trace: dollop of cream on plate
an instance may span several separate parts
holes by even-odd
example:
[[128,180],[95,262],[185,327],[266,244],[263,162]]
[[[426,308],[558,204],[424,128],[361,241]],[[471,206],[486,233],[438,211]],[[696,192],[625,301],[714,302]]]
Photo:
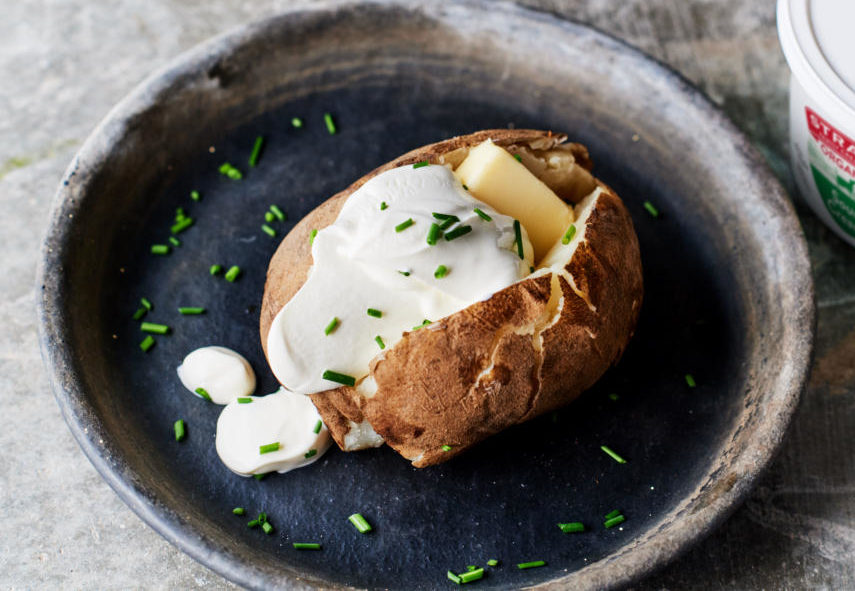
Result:
[[197,349],[188,354],[177,369],[178,376],[184,386],[195,395],[202,397],[197,390],[201,387],[215,404],[225,405],[239,397],[248,396],[256,390],[256,376],[248,361],[240,354],[228,348],[217,346],[205,346]]

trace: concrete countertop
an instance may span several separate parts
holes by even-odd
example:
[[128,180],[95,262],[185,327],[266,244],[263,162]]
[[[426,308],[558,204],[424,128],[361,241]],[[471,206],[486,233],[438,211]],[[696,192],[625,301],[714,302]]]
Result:
[[[131,512],[100,478],[76,445],[62,419],[46,379],[38,349],[34,308],[34,271],[52,197],[64,169],[87,135],[121,97],[152,71],[206,38],[296,4],[285,0],[187,2],[180,0],[44,0],[26,3],[0,0],[0,252],[4,253],[0,285],[0,398],[3,410],[0,423],[0,588],[233,588],[231,584],[172,547]],[[814,375],[782,452],[748,501],[711,537],[637,589],[850,588],[855,580],[855,274],[855,251],[833,236],[804,206],[796,203],[809,241],[817,286],[819,329]],[[787,68],[777,42],[773,0],[525,0],[526,4],[591,24],[621,38],[677,69],[718,103],[763,152],[774,171],[794,194],[787,163]]]

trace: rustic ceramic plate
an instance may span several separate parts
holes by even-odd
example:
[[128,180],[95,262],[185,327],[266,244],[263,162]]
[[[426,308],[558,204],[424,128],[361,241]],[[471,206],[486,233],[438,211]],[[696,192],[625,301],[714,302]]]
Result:
[[[109,114],[75,157],[59,191],[39,273],[42,348],[64,416],[87,456],[124,501],[159,533],[204,564],[246,587],[349,587],[427,589],[449,584],[444,573],[499,559],[478,587],[509,588],[536,585],[590,589],[624,585],[651,572],[707,534],[741,501],[778,446],[806,380],[814,332],[813,292],[805,243],[791,206],[756,152],[726,118],[683,79],[638,52],[592,29],[508,4],[473,1],[458,3],[405,2],[337,4],[272,18],[210,41],[147,80]],[[418,471],[386,448],[351,455],[334,450],[310,468],[258,481],[235,476],[219,463],[213,444],[218,408],[184,392],[174,373],[184,354],[201,345],[221,344],[245,353],[259,375],[261,393],[276,389],[256,336],[266,264],[283,233],[316,205],[377,165],[419,145],[479,129],[512,125],[563,131],[589,146],[597,175],[622,194],[635,220],[644,259],[646,294],[639,330],[623,360],[598,386],[564,411],[507,431],[445,465]],[[144,335],[131,317],[143,296],[155,304],[147,319],[174,327],[147,355],[138,346]],[[149,245],[165,241],[178,206],[196,221],[168,256],[150,255]],[[268,513],[276,533],[267,536],[230,512],[236,505]],[[290,216],[274,240],[260,230],[264,212],[275,202]],[[207,274],[214,263],[244,269],[235,284]],[[345,518],[358,510],[376,526],[370,535],[359,535]],[[267,138],[258,168],[248,168],[247,159],[256,135]],[[602,515],[619,508],[627,518],[622,526],[604,530]],[[189,439],[178,445],[171,435],[177,417],[187,420]],[[217,171],[225,161],[245,171],[243,181],[230,180]],[[563,535],[556,522],[583,521],[586,533]],[[179,317],[179,305],[206,306],[208,313],[198,317]],[[320,541],[321,552],[295,552],[293,541]],[[606,443],[629,460],[621,466],[599,450]],[[339,133],[328,134],[322,118],[327,111],[335,117]],[[517,562],[546,560],[543,568],[518,570]],[[642,207],[647,199],[661,211],[656,219]]]

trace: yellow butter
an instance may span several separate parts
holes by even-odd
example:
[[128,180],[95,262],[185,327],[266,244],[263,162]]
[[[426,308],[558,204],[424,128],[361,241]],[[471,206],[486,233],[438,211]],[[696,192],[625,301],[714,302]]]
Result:
[[564,234],[574,219],[573,210],[511,154],[488,139],[470,150],[467,156],[455,171],[474,197],[488,204],[501,213],[519,220],[525,229],[534,248],[535,260],[539,261]]

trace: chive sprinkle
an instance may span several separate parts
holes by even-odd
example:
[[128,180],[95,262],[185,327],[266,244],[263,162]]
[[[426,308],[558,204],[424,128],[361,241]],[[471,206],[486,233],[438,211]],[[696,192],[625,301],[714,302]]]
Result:
[[150,335],[148,335],[142,341],[139,346],[143,352],[147,352],[154,346],[156,342],[154,338]]
[[248,522],[247,525],[248,528],[253,528],[258,526],[259,525],[259,521],[256,519],[255,519]]
[[141,322],[140,329],[144,332],[163,335],[168,334],[170,330],[169,326],[166,325],[147,322]]
[[690,374],[686,374],[685,376],[685,380],[687,384],[690,388],[694,388],[696,387],[696,383],[694,377]]
[[317,543],[300,543],[296,542],[292,544],[294,549],[301,550],[321,550],[321,544]]
[[324,113],[324,120],[328,133],[331,135],[336,134],[337,130],[335,123],[331,114],[329,113]]
[[175,221],[180,221],[186,218],[187,217],[183,208],[179,206],[176,210]]
[[322,375],[323,379],[342,384],[348,386],[354,386],[356,381],[354,377],[344,374],[330,370],[325,370]]
[[432,223],[427,234],[426,241],[428,245],[435,245],[439,236],[441,235],[441,231],[439,225],[435,223]]
[[439,265],[435,271],[434,274],[435,278],[439,279],[445,277],[448,273],[449,272],[448,268],[444,265]]
[[448,579],[457,584],[461,584],[461,578],[457,575],[452,572],[452,571],[448,570],[447,575]]
[[451,241],[467,234],[472,231],[472,227],[468,225],[462,225],[464,226],[459,226],[444,235],[445,241]]
[[259,446],[259,454],[265,454],[274,452],[279,450],[281,446],[279,442],[275,442]]
[[463,182],[462,186],[464,190],[469,191],[469,190],[468,186],[464,183]]
[[201,197],[200,193],[195,190],[190,191],[190,196],[193,201],[200,201]]
[[316,435],[319,433],[323,425],[323,421],[319,419],[316,423],[314,428],[313,431]]
[[263,136],[258,136],[255,140],[248,163],[250,167],[256,167],[259,157],[261,153],[264,142]]
[[170,230],[172,234],[177,234],[192,226],[194,222],[193,218],[188,217],[184,217],[179,221],[172,225]]
[[659,212],[657,208],[649,201],[645,201],[643,204],[644,207],[651,216],[655,218],[659,216]]
[[606,521],[605,520],[604,527],[608,529],[615,526],[625,521],[625,517],[622,515],[617,515],[617,516]]
[[395,233],[399,233],[403,231],[411,226],[415,224],[415,222],[412,218],[408,218],[408,219],[395,226]]
[[576,228],[574,224],[571,224],[567,230],[562,238],[562,244],[566,245],[571,241],[574,236],[576,232]]
[[608,396],[609,399],[616,402],[617,401],[619,400],[619,395],[615,393],[610,393]]
[[222,164],[219,168],[219,172],[224,175],[233,180],[238,180],[242,179],[242,175],[241,171],[229,163],[227,162]]
[[202,387],[199,387],[194,390],[196,394],[197,394],[202,398],[210,402],[212,400],[209,394],[206,389]]
[[260,512],[257,517],[256,520],[257,518],[258,523],[263,523],[267,522],[267,514],[264,512]]
[[272,525],[267,521],[266,521],[262,523],[262,530],[263,530],[265,534],[270,535],[273,531],[274,529]]
[[517,568],[521,570],[538,567],[545,566],[546,562],[542,560],[533,561],[522,563],[517,564]]
[[473,211],[481,218],[485,221],[489,222],[492,221],[492,217],[487,214],[481,210],[482,209],[476,207]]
[[236,399],[239,404],[248,404],[253,402],[253,399],[250,397],[239,397]]
[[183,440],[186,436],[186,428],[184,419],[180,419],[175,421],[174,426],[174,432],[175,440],[179,442]]
[[260,481],[264,479],[269,473],[263,473],[261,474],[254,474],[253,477],[258,481]]
[[155,244],[151,246],[150,250],[152,254],[163,255],[169,254],[171,248],[167,245],[161,244]]
[[144,297],[140,299],[140,301],[141,305],[148,311],[152,311],[153,309],[153,304],[146,298]]
[[265,221],[269,223],[274,221],[276,219],[274,215],[274,214],[269,211],[264,213],[264,217]]
[[384,201],[382,201],[380,205],[380,211],[385,210],[388,208],[388,204]]
[[563,533],[570,533],[583,532],[585,529],[584,524],[580,522],[571,522],[569,523],[559,523],[557,524]]
[[601,450],[611,457],[616,461],[621,464],[625,464],[626,460],[619,455],[606,445],[601,446]]
[[180,246],[181,242],[176,238],[174,236],[170,236],[168,239],[171,244],[176,247]]
[[398,270],[398,273],[406,277],[410,276],[411,273],[408,271]]
[[225,275],[225,279],[230,282],[234,282],[237,279],[241,272],[240,266],[232,266],[226,271]]
[[144,307],[140,307],[142,308],[137,309],[135,313],[133,315],[133,320],[139,320],[146,315],[147,311]]
[[304,455],[305,458],[308,459],[316,455],[317,455],[317,449],[309,449]]
[[313,245],[314,240],[318,234],[318,230],[316,229],[312,229],[310,233],[310,246]]
[[424,319],[422,323],[418,325],[414,326],[412,330],[416,331],[422,328],[431,324],[432,323],[429,319]]
[[416,169],[428,166],[430,165],[429,161],[428,162],[427,160],[416,163],[413,164],[413,168]]
[[518,162],[522,162],[522,157],[518,154],[514,154],[513,156]]
[[469,583],[469,582],[481,579],[484,577],[484,568],[477,568],[465,573],[460,574],[459,576],[461,583]]
[[447,452],[449,452],[453,450],[452,446],[446,444],[441,446],[442,451]]
[[262,224],[261,229],[267,234],[271,237],[275,237],[276,236],[276,232],[273,228],[266,224]]
[[452,216],[443,220],[439,225],[439,229],[442,231],[446,230],[456,223],[460,221],[457,216]]
[[517,252],[520,259],[524,259],[524,252],[522,238],[520,221],[515,219],[513,224],[515,236],[515,242],[517,246]]
[[367,315],[377,318],[381,318],[382,317],[382,313],[380,310],[372,308],[368,308],[367,311]]
[[438,212],[432,212],[432,216],[437,219],[439,220],[454,219],[458,219],[456,215],[451,214],[447,214]]
[[202,315],[205,311],[205,307],[179,307],[178,310],[180,314],[185,315]]
[[235,515],[241,516],[245,514],[245,509],[242,507],[237,507],[233,508],[232,513]]
[[494,559],[490,559],[487,561],[487,565],[493,567],[497,566],[498,564],[498,560]]
[[301,118],[297,117],[294,117],[291,119],[291,123],[294,128],[300,128],[303,126],[303,122]]
[[620,510],[616,509],[615,509],[604,516],[604,520],[608,520],[620,515]]
[[222,272],[222,266],[218,264],[215,264],[210,267],[209,272],[211,276],[217,275]]
[[327,336],[337,329],[339,324],[339,320],[337,317],[333,317],[325,328],[323,333]]
[[276,205],[272,204],[269,209],[270,213],[271,213],[280,221],[285,221],[287,218],[286,214]]
[[378,345],[381,350],[385,349],[385,344],[382,338],[378,335],[379,336],[376,336],[374,340]]
[[360,533],[367,533],[373,529],[366,519],[359,513],[356,513],[349,516],[348,519],[359,532]]

